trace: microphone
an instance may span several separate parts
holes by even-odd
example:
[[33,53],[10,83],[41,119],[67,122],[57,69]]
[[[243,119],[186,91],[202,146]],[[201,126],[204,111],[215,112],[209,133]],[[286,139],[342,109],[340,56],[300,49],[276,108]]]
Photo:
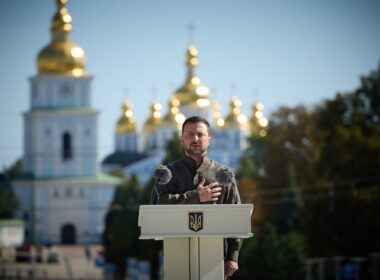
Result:
[[217,170],[215,174],[215,178],[218,183],[222,186],[225,186],[233,182],[234,176],[234,175],[233,171],[229,168],[225,166],[223,166]]
[[157,183],[158,184],[162,185],[166,184],[171,180],[172,176],[172,174],[169,168],[164,165],[158,165],[155,169],[153,173],[153,177]]
[[172,174],[170,170],[167,166],[163,165],[158,165],[155,169],[153,173],[153,177],[156,182],[154,186],[154,189],[157,197],[152,200],[154,202],[155,200],[155,204],[159,204],[160,194],[157,188],[159,184],[160,185],[164,185],[168,183],[171,179],[172,178]]

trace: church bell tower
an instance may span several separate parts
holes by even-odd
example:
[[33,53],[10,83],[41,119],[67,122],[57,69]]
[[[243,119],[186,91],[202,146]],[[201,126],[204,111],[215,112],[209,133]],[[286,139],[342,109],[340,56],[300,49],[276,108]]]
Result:
[[24,113],[24,171],[37,178],[84,176],[92,176],[96,175],[97,137],[97,120],[98,112],[91,108],[91,83],[92,77],[85,73],[85,55],[83,49],[73,43],[70,39],[70,34],[72,29],[71,18],[66,9],[66,0],[56,0],[57,10],[52,20],[51,27],[51,42],[39,52],[37,59],[38,74],[30,79],[31,86],[30,105],[30,110]]

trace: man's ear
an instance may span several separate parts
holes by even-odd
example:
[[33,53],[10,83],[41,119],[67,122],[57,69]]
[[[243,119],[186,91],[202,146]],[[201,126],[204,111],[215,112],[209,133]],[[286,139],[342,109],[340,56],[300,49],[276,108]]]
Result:
[[181,145],[181,146],[185,146],[183,144],[183,136],[182,135],[180,136],[179,137]]

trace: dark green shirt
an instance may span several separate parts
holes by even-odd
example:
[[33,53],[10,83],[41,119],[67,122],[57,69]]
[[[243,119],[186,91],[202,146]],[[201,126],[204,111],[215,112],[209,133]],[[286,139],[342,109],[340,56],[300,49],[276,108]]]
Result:
[[[172,174],[171,180],[166,184],[156,184],[152,192],[152,204],[201,204],[196,188],[201,179],[205,179],[205,185],[208,185],[216,181],[215,176],[217,170],[223,166],[218,163],[208,158],[209,157],[204,157],[202,164],[197,168],[196,163],[191,157],[183,156],[182,158],[172,163],[167,166],[170,170]],[[240,204],[241,202],[235,179],[232,178],[231,182],[226,185],[222,186],[222,193],[217,202],[217,204]],[[238,256],[242,241],[241,239],[231,238],[227,238],[226,259],[229,260],[238,261]],[[206,202],[211,204],[214,202]]]

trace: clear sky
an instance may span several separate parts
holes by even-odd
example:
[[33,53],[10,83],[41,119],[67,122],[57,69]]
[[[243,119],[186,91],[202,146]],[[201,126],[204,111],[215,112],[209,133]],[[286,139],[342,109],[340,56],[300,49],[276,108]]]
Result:
[[[167,103],[175,90],[183,84],[185,76],[185,54],[189,41],[188,24],[194,25],[193,40],[199,51],[199,67],[195,70],[203,84],[210,88],[210,100],[219,102],[222,106],[222,113],[227,115],[229,99],[236,94],[243,102],[243,112],[250,116],[250,106],[259,100],[265,104],[264,114],[268,116],[281,105],[292,106],[299,104],[311,106],[327,98],[333,98],[337,92],[347,92],[358,88],[360,77],[377,68],[380,61],[380,0],[374,0],[207,0],[69,0],[67,7],[73,19],[72,41],[83,48],[87,57],[87,73],[94,76],[92,85],[93,107],[99,110],[99,162],[114,149],[114,126],[121,113],[121,104],[126,97],[134,104],[134,112],[140,129],[149,114],[149,104],[155,100],[163,104],[163,113],[166,113]],[[7,166],[22,156],[23,130],[22,112],[29,110],[29,78],[37,74],[35,63],[38,52],[49,43],[51,19],[56,9],[54,0],[0,0],[0,132],[0,167]]]

